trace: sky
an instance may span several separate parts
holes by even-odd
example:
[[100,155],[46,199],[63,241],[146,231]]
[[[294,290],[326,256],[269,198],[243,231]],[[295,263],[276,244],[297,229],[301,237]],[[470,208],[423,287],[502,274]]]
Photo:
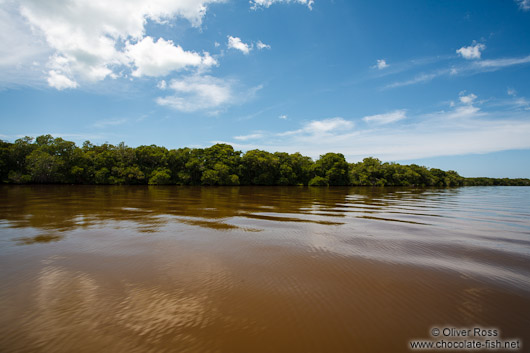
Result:
[[459,172],[462,176],[530,177],[530,0],[489,1],[475,0],[450,1],[267,0],[0,0],[0,139],[12,142],[21,137],[48,134],[81,144],[87,139],[96,144],[124,142],[131,147],[154,144],[169,148],[210,146],[216,143],[227,143],[242,151],[257,149],[305,154],[315,159],[328,152],[342,153],[350,163],[372,156],[387,162],[412,163]]

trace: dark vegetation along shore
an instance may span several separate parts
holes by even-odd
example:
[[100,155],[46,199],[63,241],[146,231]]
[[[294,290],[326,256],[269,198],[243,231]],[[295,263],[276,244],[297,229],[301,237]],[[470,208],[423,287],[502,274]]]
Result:
[[298,185],[321,186],[333,185],[374,186],[403,186],[434,187],[489,185],[530,185],[530,179],[464,178],[454,171],[447,171],[415,165],[402,165],[395,163],[383,163],[375,158],[366,158],[361,162],[349,164],[341,153],[327,153],[315,161],[298,153],[291,154],[280,152],[272,153],[260,150],[251,150],[243,154],[227,144],[217,144],[207,148],[183,148],[170,150],[154,145],[131,148],[122,143],[115,145],[108,144],[94,145],[87,140],[80,148],[73,142],[43,134],[35,139],[28,137],[19,139],[12,143],[0,140],[0,176],[2,183],[114,184],[191,185]]

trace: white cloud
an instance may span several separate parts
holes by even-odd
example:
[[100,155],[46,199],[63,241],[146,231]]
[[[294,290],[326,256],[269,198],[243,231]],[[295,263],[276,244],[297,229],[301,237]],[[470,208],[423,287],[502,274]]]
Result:
[[189,67],[202,68],[217,65],[217,61],[210,56],[207,52],[202,55],[194,52],[184,51],[179,45],[175,46],[171,40],[167,41],[160,37],[155,43],[152,38],[148,36],[134,44],[127,43],[125,51],[126,55],[134,64],[136,68],[131,74],[136,77],[147,76],[164,76],[173,71],[182,70]]
[[303,135],[318,136],[322,137],[336,134],[337,132],[341,132],[345,131],[350,130],[354,127],[354,122],[346,120],[340,117],[336,117],[320,120],[316,120],[306,123],[304,127],[300,129],[296,130],[289,131],[277,134],[277,136],[284,136]]
[[262,42],[263,41],[258,41],[256,45],[259,50],[267,49],[271,49],[271,46]]
[[474,102],[477,97],[476,95],[472,93],[468,95],[464,95],[464,93],[463,91],[460,95],[459,100],[460,98],[461,103],[465,104],[470,105]]
[[314,4],[314,0],[252,0],[250,1],[251,7],[252,9],[256,9],[262,7],[267,8],[276,3],[297,3],[302,4],[308,6],[309,9],[312,9],[312,5]]
[[261,89],[262,85],[246,89],[239,87],[238,81],[217,78],[207,75],[200,75],[196,74],[181,78],[172,80],[167,84],[167,88],[174,91],[173,95],[157,98],[156,101],[159,105],[166,106],[184,112],[188,112],[205,111],[211,114],[216,114],[222,109],[228,106],[242,103],[254,97],[257,91]]
[[530,10],[530,0],[516,0],[516,1],[519,5],[520,9],[524,10],[522,11],[526,11]]
[[525,57],[515,58],[506,58],[490,60],[483,60],[474,64],[480,68],[487,68],[496,69],[516,65],[525,64],[530,62],[530,55]]
[[477,98],[476,94],[471,93],[466,95],[464,90],[459,93],[459,98],[460,104],[458,105],[452,102],[451,107],[454,108],[452,111],[445,112],[445,111],[432,114],[432,116],[443,116],[444,119],[459,119],[463,120],[468,119],[479,117],[485,115],[479,108],[473,105],[473,104]]
[[373,67],[380,70],[388,67],[389,66],[386,62],[386,60],[382,59],[378,59],[376,65]]
[[423,73],[409,80],[395,82],[387,85],[383,88],[394,88],[411,85],[419,83],[422,83],[430,81],[439,76],[443,75],[446,71],[438,71],[436,72],[427,74]]
[[442,116],[446,119],[467,119],[482,115],[479,108],[472,105],[467,105],[463,106],[460,106],[456,107],[453,111],[449,112],[444,112],[437,114],[441,116]]
[[165,90],[167,88],[167,84],[165,80],[160,80],[162,81],[158,82],[157,87],[162,90]]
[[44,38],[40,36],[35,36],[31,31],[29,27],[24,24],[24,19],[17,12],[17,7],[9,3],[2,3],[0,10],[0,67],[8,67],[19,66],[22,64],[30,64],[35,60],[40,61],[41,57],[47,55],[50,51],[45,42]]
[[529,113],[523,118],[515,116],[510,119],[503,113],[487,115],[490,119],[482,119],[478,117],[472,117],[463,121],[449,118],[452,113],[440,114],[418,123],[403,126],[390,128],[383,126],[378,129],[362,130],[335,134],[332,139],[324,139],[319,136],[295,135],[288,135],[277,134],[275,139],[267,139],[268,143],[264,144],[259,143],[247,144],[230,143],[236,148],[245,150],[257,148],[271,151],[300,152],[315,158],[327,152],[332,151],[344,154],[349,161],[353,162],[369,156],[373,156],[388,161],[396,161],[441,156],[483,153],[514,149],[530,149],[530,142],[528,138],[530,131]]
[[481,53],[486,47],[484,44],[480,43],[473,43],[473,45],[467,47],[463,47],[455,51],[459,54],[464,58],[469,60],[474,59],[480,59],[481,57]]
[[[269,139],[280,137],[290,137],[296,139],[310,138],[309,139],[317,138],[321,139],[325,137],[329,138],[351,130],[354,126],[353,122],[339,117],[320,120],[315,120],[305,123],[302,128],[296,130],[292,130],[279,133],[262,132],[239,136],[235,136],[234,139],[241,141],[260,139],[266,136]],[[284,119],[285,115],[282,115],[278,118]]]
[[522,97],[521,97],[514,100],[513,103],[514,106],[517,107],[523,108],[525,110],[530,110],[530,101]]
[[383,125],[388,124],[402,120],[406,118],[406,111],[404,110],[395,110],[395,111],[388,113],[368,116],[364,117],[363,120],[368,123],[373,123],[379,125]]
[[19,5],[11,1],[0,2],[0,87],[24,84],[37,85],[44,85],[44,76],[42,72],[42,67],[47,57],[52,52],[49,48],[44,37],[32,33],[31,28],[27,25],[26,21],[20,14],[18,9]]
[[233,80],[226,80],[206,75],[192,75],[179,79],[174,79],[168,84],[168,88],[174,91],[173,95],[157,98],[156,101],[159,105],[167,106],[180,111],[186,112],[205,111],[215,114],[225,107],[230,105],[239,104],[253,97],[263,86],[259,86],[248,89],[243,89],[239,87],[237,82]]
[[497,102],[492,102],[495,106],[504,107],[511,107],[520,110],[522,109],[527,111],[530,110],[530,100],[527,98],[518,96],[518,93],[514,90],[509,90],[509,95],[513,97],[514,98],[503,99],[495,101]]
[[239,136],[235,136],[234,139],[241,141],[244,141],[254,139],[258,139],[264,136],[260,133],[255,133],[253,134]]
[[[21,13],[29,23],[37,35],[43,35],[47,44],[55,53],[49,62],[50,70],[56,72],[49,77],[60,75],[72,82],[80,80],[97,81],[110,77],[116,77],[114,69],[124,66],[128,67],[132,63],[136,65],[135,75],[149,74],[156,75],[160,72],[166,72],[186,66],[191,57],[199,54],[187,52],[167,41],[153,43],[153,49],[163,53],[174,52],[179,54],[179,59],[171,60],[165,57],[157,64],[149,65],[146,60],[142,61],[146,56],[139,48],[146,45],[145,26],[148,20],[160,23],[176,18],[186,19],[194,26],[199,26],[209,4],[224,0],[119,0],[111,1],[69,0],[26,0],[20,6]],[[202,58],[203,64],[213,65],[214,60],[205,54]],[[61,68],[58,68],[57,58],[61,58]],[[131,46],[139,45],[135,52]]]
[[298,130],[275,133],[260,132],[268,138],[249,143],[250,139],[233,144],[235,148],[245,150],[256,148],[272,151],[299,152],[316,158],[325,153],[331,151],[344,154],[351,161],[356,161],[368,156],[373,156],[384,160],[393,161],[440,156],[492,152],[513,149],[530,149],[530,110],[525,110],[515,106],[510,110],[498,110],[482,111],[471,104],[460,103],[455,107],[449,110],[418,116],[409,117],[400,124],[386,125],[385,124],[353,129],[353,123],[339,118],[344,123],[330,124],[329,119],[310,122]]
[[455,67],[435,70],[429,73],[422,73],[411,79],[403,81],[399,81],[388,84],[382,88],[387,89],[394,88],[427,82],[439,77],[444,76],[467,75],[472,75],[487,72],[496,71],[507,67],[526,64],[530,63],[530,55],[523,57],[505,58],[476,61]]
[[68,88],[75,88],[79,85],[74,81],[70,79],[66,76],[54,70],[50,70],[48,79],[47,79],[49,86],[53,87],[59,90],[62,90]]
[[288,118],[287,115],[283,114],[278,117],[279,119],[286,120]]
[[317,121],[312,121],[303,129],[306,131],[314,134],[329,133],[340,131],[348,130],[354,127],[354,123],[346,120],[340,117],[334,117],[336,118],[331,118],[323,120]]
[[[239,37],[228,36],[227,48],[231,49],[235,49],[240,51],[244,54],[247,55],[252,51],[254,47],[254,43],[252,43],[248,44],[243,42],[242,41]],[[271,49],[271,46],[262,42],[260,39],[259,41],[255,44],[258,50],[269,49]]]
[[236,37],[228,36],[228,41],[227,45],[229,49],[232,48],[240,51],[246,55],[248,55],[252,48],[251,46],[247,44],[242,42],[240,38]]
[[180,111],[191,112],[201,110],[207,110],[216,109],[226,104],[231,103],[234,99],[233,86],[232,82],[223,80],[210,76],[200,76],[196,75],[178,79],[172,80],[168,86],[176,93],[171,96],[161,97],[157,99],[157,104],[168,106]]
[[512,98],[504,99],[497,99],[488,101],[489,105],[495,107],[501,107],[510,109],[521,110],[530,110],[530,100],[524,97],[519,97],[517,93],[514,89],[508,89],[507,94]]

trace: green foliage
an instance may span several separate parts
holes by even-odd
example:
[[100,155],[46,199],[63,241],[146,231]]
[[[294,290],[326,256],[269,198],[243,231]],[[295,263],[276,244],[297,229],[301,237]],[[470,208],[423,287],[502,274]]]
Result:
[[165,168],[161,168],[154,171],[149,179],[148,184],[153,185],[166,185],[171,184],[171,173],[169,169]]
[[103,167],[95,172],[95,176],[94,180],[95,184],[109,184],[109,178],[110,172],[107,168]]
[[530,179],[520,178],[508,179],[510,178],[492,178],[479,177],[475,178],[465,178],[463,184],[463,185],[468,186],[481,186],[485,185],[490,186],[530,186]]
[[202,174],[201,181],[202,185],[219,185],[220,181],[219,172],[215,170],[209,169]]
[[10,154],[10,148],[11,144],[7,142],[0,140],[0,182],[6,182],[8,181],[9,173],[13,166]]
[[410,186],[421,187],[436,186],[440,187],[459,186],[463,185],[463,178],[453,171],[446,172],[438,169],[431,169],[413,164],[411,165],[402,165],[395,163],[383,163],[378,159],[370,157],[352,165],[351,174],[351,181],[352,185],[361,186]]
[[54,155],[51,155],[41,149],[37,149],[26,157],[28,171],[32,181],[36,183],[53,183],[62,181],[62,177],[60,173],[64,161]]
[[313,167],[314,173],[318,176],[325,179],[329,185],[335,186],[346,185],[350,185],[350,178],[349,171],[350,167],[345,158],[342,154],[336,153],[328,153],[319,157],[321,158],[316,161]]
[[136,163],[140,166],[141,170],[145,175],[149,175],[153,178],[155,172],[161,169],[165,169],[167,166],[167,149],[163,147],[159,147],[155,145],[151,145],[149,146],[140,146],[134,149]]
[[309,186],[328,186],[329,184],[327,179],[319,176],[316,176],[309,181]]
[[311,169],[313,164],[311,158],[303,156],[299,153],[289,154],[281,152],[277,152],[273,154],[279,160],[279,168],[277,178],[277,185],[307,185],[312,175]]
[[16,184],[23,184],[30,183],[31,181],[31,176],[26,174],[22,174],[21,172],[10,170],[8,174],[8,182]]
[[250,150],[241,159],[240,175],[243,184],[249,185],[276,185],[278,180],[280,162],[279,158],[270,152],[258,150]]
[[0,140],[0,182],[20,184],[29,183],[123,184],[178,185],[299,185],[322,186],[348,185],[363,186],[387,186],[444,187],[484,185],[530,185],[530,179],[484,178],[463,178],[454,171],[447,171],[415,165],[404,165],[382,162],[378,159],[370,157],[361,162],[349,164],[341,153],[326,153],[316,161],[299,153],[290,154],[282,152],[272,153],[260,150],[252,150],[243,154],[227,144],[218,144],[202,149],[183,148],[170,150],[154,145],[131,148],[122,143],[115,145],[109,144],[95,145],[86,140],[80,148],[75,143],[48,135],[43,135],[36,138],[24,137],[12,143]]

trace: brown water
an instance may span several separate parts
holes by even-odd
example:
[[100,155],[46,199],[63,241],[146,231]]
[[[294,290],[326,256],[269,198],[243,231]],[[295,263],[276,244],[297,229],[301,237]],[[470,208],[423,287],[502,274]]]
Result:
[[404,189],[267,187],[216,188],[71,186],[2,186],[0,192],[0,352],[407,352],[411,339],[456,341],[456,337],[430,337],[431,328],[495,328],[501,332],[493,340],[519,340],[520,352],[530,350],[530,187],[485,187],[422,190]]

